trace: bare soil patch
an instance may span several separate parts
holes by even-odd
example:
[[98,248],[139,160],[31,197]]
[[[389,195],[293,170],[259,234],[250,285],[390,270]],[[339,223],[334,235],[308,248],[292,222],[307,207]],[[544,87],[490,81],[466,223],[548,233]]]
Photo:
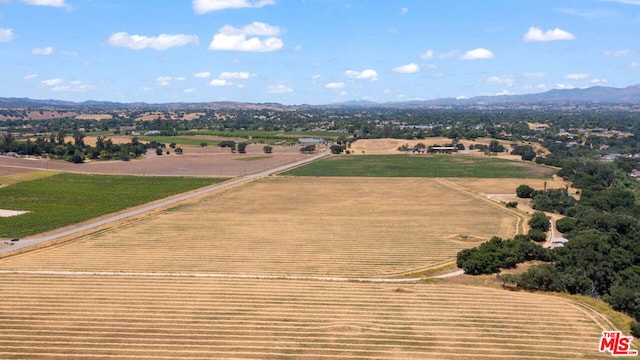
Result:
[[[262,150],[263,145],[257,144],[248,145],[246,154],[232,153],[227,149],[216,147],[183,147],[184,151],[183,155],[177,155],[172,152],[168,155],[164,154],[160,156],[151,151],[147,153],[145,158],[128,161],[95,161],[82,164],[75,164],[59,160],[51,160],[40,158],[16,158],[0,157],[0,176],[4,173],[50,170],[83,173],[110,174],[148,176],[187,176],[232,177],[256,173],[302,159],[313,155],[301,154],[297,147],[274,147],[272,154],[265,154]],[[128,142],[131,138],[123,137],[123,141]],[[239,161],[250,157],[252,161]]]

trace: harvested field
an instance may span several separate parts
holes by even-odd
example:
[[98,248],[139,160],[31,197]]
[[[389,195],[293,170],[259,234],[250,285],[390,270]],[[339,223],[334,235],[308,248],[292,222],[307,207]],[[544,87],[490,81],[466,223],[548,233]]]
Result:
[[524,184],[536,189],[541,191],[544,187],[545,182],[548,189],[561,189],[565,186],[570,185],[570,182],[565,181],[558,177],[553,178],[555,179],[532,179],[504,178],[500,179],[462,178],[449,178],[447,180],[477,193],[486,194],[515,194],[517,187]]
[[[300,153],[297,147],[274,147],[273,153],[268,156],[262,152],[262,144],[253,144],[249,146],[246,154],[231,154],[229,150],[216,147],[201,148],[197,147],[184,147],[184,155],[178,155],[173,154],[158,156],[153,152],[148,152],[146,158],[128,161],[97,161],[80,164],[75,164],[59,160],[51,160],[32,158],[10,158],[0,156],[0,175],[5,169],[42,170],[51,170],[82,173],[148,176],[192,176],[215,177],[230,177],[256,173],[312,156]],[[260,156],[258,161],[237,161],[246,158],[253,158]]]
[[295,281],[80,275],[0,274],[0,291],[3,300],[0,304],[0,358],[80,359],[95,358],[159,359],[272,359],[276,358],[386,359],[394,358],[439,359],[606,359],[610,356],[598,352],[600,333],[611,326],[598,314],[570,300],[556,296],[441,283],[405,285]]
[[[3,260],[0,269],[32,270],[115,271],[286,275],[366,277],[388,277],[438,266],[452,261],[459,250],[473,246],[493,236],[511,237],[521,230],[522,219],[503,207],[463,192],[456,191],[432,179],[408,178],[313,178],[278,177],[264,179],[187,204],[120,228],[87,236],[61,246]],[[460,234],[468,235],[470,240],[458,241]]]

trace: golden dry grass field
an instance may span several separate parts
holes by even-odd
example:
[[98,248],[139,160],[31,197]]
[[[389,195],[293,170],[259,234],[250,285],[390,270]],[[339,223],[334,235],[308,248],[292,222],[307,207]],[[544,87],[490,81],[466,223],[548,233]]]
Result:
[[136,276],[0,274],[0,290],[3,300],[0,304],[0,358],[77,359],[217,359],[222,358],[251,359],[595,359],[609,357],[598,352],[600,331],[610,326],[600,315],[567,299],[555,296],[451,284],[373,284],[312,281],[152,277]]
[[[367,277],[388,277],[441,265],[452,261],[459,250],[473,246],[493,236],[513,237],[523,219],[504,207],[483,201],[466,193],[455,191],[436,180],[423,178],[331,178],[271,177],[164,212],[129,225],[87,236],[67,244],[4,260],[0,264],[1,269],[39,270],[162,272],[285,275]],[[471,236],[470,240],[459,241],[460,234]]]
[[[478,192],[501,190],[499,182],[476,183],[450,179],[390,178],[269,177],[204,197],[153,215],[58,245],[0,260],[0,358],[57,359],[395,359],[601,359],[610,357],[597,351],[601,332],[615,327],[605,316],[575,300],[553,295],[519,292],[441,281],[413,283],[353,282],[342,278],[392,278],[450,263],[459,249],[474,246],[492,236],[511,237],[522,228],[522,215],[490,202]],[[287,276],[325,279],[284,280]],[[472,240],[460,241],[459,234],[472,235]],[[503,187],[513,185],[508,180],[501,180]]]

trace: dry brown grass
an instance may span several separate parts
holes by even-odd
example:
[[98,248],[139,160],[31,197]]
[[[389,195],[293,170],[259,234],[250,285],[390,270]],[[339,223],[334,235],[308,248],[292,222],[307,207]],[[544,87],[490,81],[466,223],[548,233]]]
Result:
[[[453,260],[459,250],[476,245],[492,236],[513,237],[520,219],[499,206],[489,204],[465,193],[455,191],[432,179],[400,178],[279,178],[265,179],[197,201],[114,230],[87,236],[66,245],[4,260],[1,268],[38,270],[151,271],[163,272],[330,276],[365,277],[388,277],[442,265]],[[471,235],[471,241],[458,241],[459,234]]]
[[597,313],[563,297],[498,290],[468,285],[419,284],[409,285],[342,283],[298,281],[80,275],[72,276],[0,274],[0,290],[3,300],[0,305],[3,334],[0,338],[0,357],[63,359],[111,358],[149,359],[280,358],[388,359],[392,358],[441,359],[542,359],[609,358],[598,350],[600,333],[610,325]]

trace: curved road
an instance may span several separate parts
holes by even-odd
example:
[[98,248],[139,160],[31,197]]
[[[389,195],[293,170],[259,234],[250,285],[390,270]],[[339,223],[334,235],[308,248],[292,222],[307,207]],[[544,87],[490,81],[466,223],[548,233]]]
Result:
[[79,225],[67,230],[52,233],[47,235],[24,238],[10,246],[0,248],[0,254],[14,251],[82,232],[148,212],[154,210],[165,207],[206,194],[260,178],[268,176],[317,160],[330,154],[329,150],[299,161],[255,173],[232,179],[216,185],[197,190],[181,195],[162,200],[149,205],[139,207],[133,210],[126,211],[116,215],[106,217],[102,219],[90,222],[83,225]]

